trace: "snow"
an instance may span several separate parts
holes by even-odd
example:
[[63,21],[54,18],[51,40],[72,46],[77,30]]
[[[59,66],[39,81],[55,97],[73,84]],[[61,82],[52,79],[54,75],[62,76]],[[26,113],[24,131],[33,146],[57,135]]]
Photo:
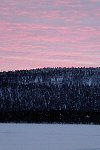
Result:
[[0,150],[100,150],[100,126],[98,125],[71,125],[53,124],[0,124]]

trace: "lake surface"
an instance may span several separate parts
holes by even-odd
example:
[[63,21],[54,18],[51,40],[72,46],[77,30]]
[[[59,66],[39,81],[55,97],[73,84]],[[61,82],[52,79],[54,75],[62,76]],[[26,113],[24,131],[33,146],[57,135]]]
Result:
[[0,124],[0,150],[100,150],[100,126],[98,125],[71,125],[53,124]]

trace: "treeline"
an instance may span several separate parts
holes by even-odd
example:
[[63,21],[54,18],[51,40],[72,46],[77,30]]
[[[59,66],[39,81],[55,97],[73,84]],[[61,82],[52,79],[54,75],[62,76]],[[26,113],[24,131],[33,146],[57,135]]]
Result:
[[0,73],[0,121],[3,122],[53,122],[74,123],[93,123],[100,124],[100,116],[99,118],[100,112],[100,68],[45,68],[43,69],[39,69],[27,70],[3,72]]

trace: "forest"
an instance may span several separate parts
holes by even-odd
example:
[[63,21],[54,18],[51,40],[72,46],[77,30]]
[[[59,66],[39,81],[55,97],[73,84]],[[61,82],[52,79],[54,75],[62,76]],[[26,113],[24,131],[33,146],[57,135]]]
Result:
[[87,68],[62,68],[46,68],[38,69],[24,70],[20,70],[4,72],[0,72],[0,122],[37,122],[42,123],[40,122],[57,123],[87,123],[100,124],[100,71],[100,67],[94,68],[93,67]]

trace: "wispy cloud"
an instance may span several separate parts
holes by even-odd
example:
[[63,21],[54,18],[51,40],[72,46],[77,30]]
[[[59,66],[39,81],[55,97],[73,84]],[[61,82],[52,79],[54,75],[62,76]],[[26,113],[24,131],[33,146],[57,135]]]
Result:
[[42,0],[38,2],[37,0],[21,0],[23,1],[17,0],[18,1],[10,0],[0,0],[0,65],[1,70],[23,69],[28,68],[62,66],[99,66],[100,64],[100,18],[100,0],[76,0],[78,1],[72,0]]

